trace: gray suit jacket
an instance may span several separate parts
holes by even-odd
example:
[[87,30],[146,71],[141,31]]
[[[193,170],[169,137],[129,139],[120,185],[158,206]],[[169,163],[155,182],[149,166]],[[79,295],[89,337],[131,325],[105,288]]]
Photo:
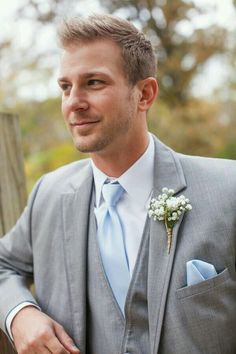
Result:
[[[236,162],[225,160],[186,156],[172,151],[155,138],[155,171],[154,196],[160,194],[163,187],[173,188],[177,194],[183,194],[190,199],[193,209],[184,215],[174,228],[173,242],[170,254],[167,254],[166,232],[163,223],[151,221],[148,278],[148,294],[149,326],[151,354],[198,354],[207,353],[232,354],[236,352],[236,275],[235,271],[236,233]],[[86,332],[86,275],[88,214],[93,182],[92,170],[88,160],[83,160],[63,167],[42,177],[32,191],[27,207],[16,225],[0,242],[0,326],[4,330],[7,315],[15,306],[24,301],[37,302],[44,312],[62,324],[81,350],[85,354]],[[216,277],[191,286],[186,286],[186,262],[192,259],[199,259],[214,265],[218,273]],[[26,285],[26,277],[34,275],[36,299],[33,298]]]

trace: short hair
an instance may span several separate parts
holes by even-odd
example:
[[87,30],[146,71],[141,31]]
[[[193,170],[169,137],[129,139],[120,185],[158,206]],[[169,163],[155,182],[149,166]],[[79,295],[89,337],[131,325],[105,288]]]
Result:
[[142,32],[137,29],[131,22],[111,15],[93,15],[86,18],[76,17],[71,17],[63,21],[58,28],[58,37],[60,46],[64,49],[68,48],[72,44],[89,41],[94,41],[98,39],[110,39],[116,43],[117,43],[121,50],[124,72],[130,84],[135,85],[140,80],[150,77],[156,77],[156,58],[151,43]]

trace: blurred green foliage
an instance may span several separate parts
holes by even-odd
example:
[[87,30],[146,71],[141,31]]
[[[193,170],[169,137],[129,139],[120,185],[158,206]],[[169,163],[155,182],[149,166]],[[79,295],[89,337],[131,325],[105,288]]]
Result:
[[28,189],[30,190],[37,179],[41,177],[46,171],[51,171],[61,166],[76,160],[84,158],[87,156],[84,154],[82,154],[77,151],[70,142],[65,142],[58,145],[59,146],[55,146],[46,150],[41,151],[31,155],[25,160],[25,172],[26,170]]
[[37,179],[45,173],[53,170],[67,163],[87,157],[87,155],[79,152],[75,149],[70,136],[66,129],[60,110],[60,97],[56,98],[49,98],[41,102],[22,102],[22,101],[15,106],[15,111],[20,117],[20,122],[22,134],[22,140],[25,159],[25,165],[27,180],[28,190],[30,190]]

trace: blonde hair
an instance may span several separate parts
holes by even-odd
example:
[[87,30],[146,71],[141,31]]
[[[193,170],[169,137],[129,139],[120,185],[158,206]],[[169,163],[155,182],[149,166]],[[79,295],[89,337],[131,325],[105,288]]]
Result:
[[65,49],[72,44],[79,44],[80,42],[93,41],[100,39],[110,39],[116,43],[121,49],[124,72],[130,84],[134,85],[140,80],[150,77],[156,77],[156,60],[150,40],[146,39],[143,33],[136,28],[133,24],[126,20],[110,15],[93,15],[86,18],[76,17],[69,18],[63,21],[58,28],[58,37],[60,46]]

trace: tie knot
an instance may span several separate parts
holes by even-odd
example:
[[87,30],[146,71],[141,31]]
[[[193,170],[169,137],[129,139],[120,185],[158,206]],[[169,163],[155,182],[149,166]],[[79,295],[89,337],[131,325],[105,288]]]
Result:
[[123,187],[118,183],[106,183],[103,185],[102,192],[104,199],[108,206],[112,206],[115,207],[117,203],[124,191]]

